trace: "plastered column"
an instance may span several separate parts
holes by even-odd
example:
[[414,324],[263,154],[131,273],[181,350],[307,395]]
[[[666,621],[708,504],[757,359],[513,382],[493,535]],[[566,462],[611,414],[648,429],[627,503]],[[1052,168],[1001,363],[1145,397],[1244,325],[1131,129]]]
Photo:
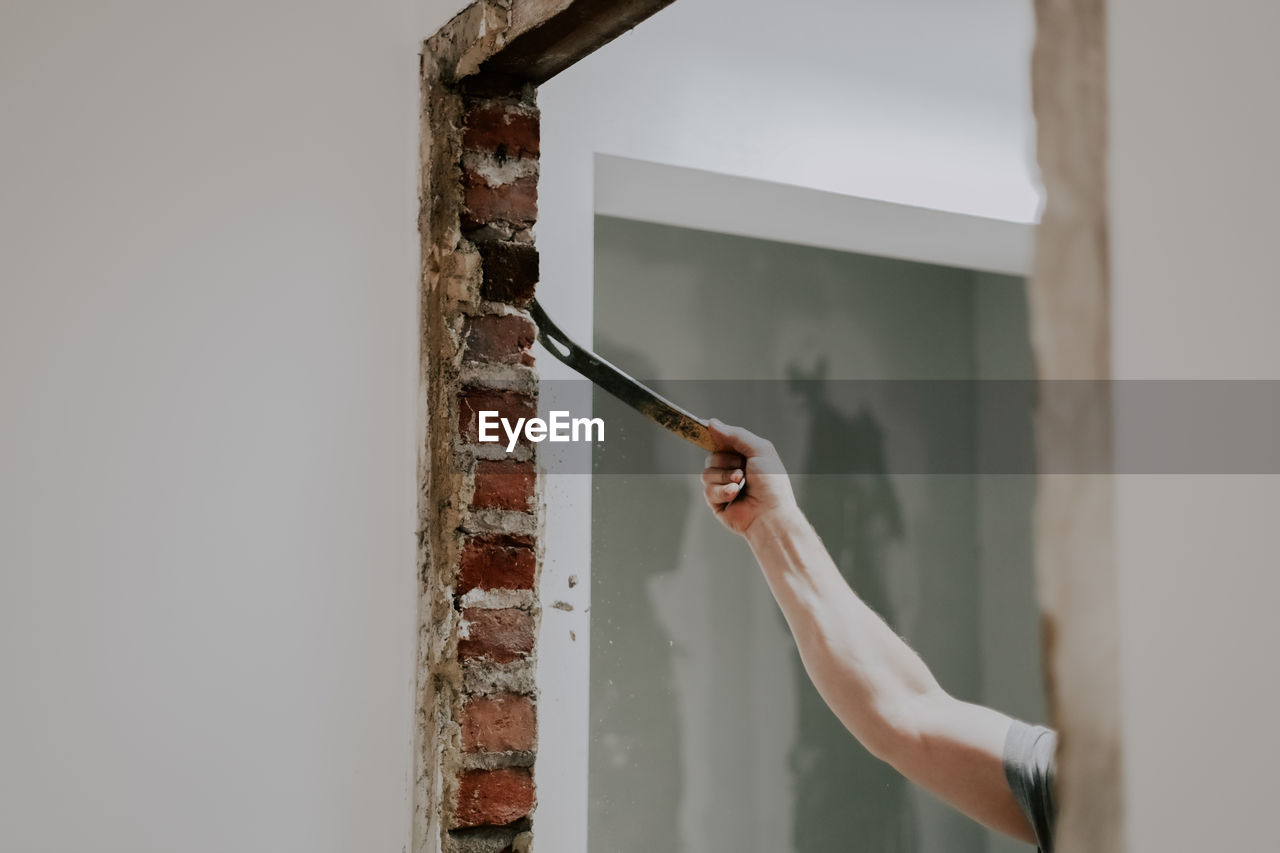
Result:
[[1039,478],[1035,523],[1035,560],[1044,634],[1051,717],[1060,733],[1058,791],[1060,809],[1056,843],[1061,853],[1109,853],[1123,849],[1123,812],[1120,747],[1119,634],[1115,554],[1110,331],[1110,272],[1108,248],[1104,15],[1103,0],[1037,0],[1037,38],[1033,63],[1033,102],[1037,125],[1037,150],[1047,201],[1037,235],[1030,298],[1033,343],[1041,382],[1036,423]]

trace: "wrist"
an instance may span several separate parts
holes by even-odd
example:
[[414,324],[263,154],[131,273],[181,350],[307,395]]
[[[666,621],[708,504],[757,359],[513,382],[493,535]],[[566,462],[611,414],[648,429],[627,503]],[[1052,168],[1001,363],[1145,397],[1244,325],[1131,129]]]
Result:
[[808,529],[808,522],[799,507],[794,504],[769,509],[758,513],[743,534],[754,551],[762,543],[780,538],[792,532]]

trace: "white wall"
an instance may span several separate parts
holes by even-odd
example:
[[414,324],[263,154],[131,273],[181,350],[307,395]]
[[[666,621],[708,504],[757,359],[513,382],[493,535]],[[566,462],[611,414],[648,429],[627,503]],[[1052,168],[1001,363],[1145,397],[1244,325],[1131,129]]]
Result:
[[0,13],[0,563],[0,837],[6,850],[201,851],[401,851],[409,841],[415,586],[417,47],[462,1],[45,2],[8,0]]
[[[1280,6],[1255,0],[1196,3],[1185,0],[1110,0],[1108,22],[1111,212],[1115,369],[1124,378],[1280,378],[1280,289],[1275,260],[1275,236],[1280,227],[1274,199],[1280,194],[1280,114],[1275,107],[1280,64],[1273,37],[1280,25]],[[1273,476],[1166,476],[1120,477],[1118,513],[1126,802],[1130,848],[1133,852],[1280,849],[1280,828],[1274,818],[1275,768],[1280,759],[1280,735],[1274,723],[1280,696],[1274,655],[1280,639],[1274,610],[1280,598],[1275,519],[1280,503],[1280,478]],[[1126,444],[1141,445],[1122,409],[1118,420],[1121,466]]]

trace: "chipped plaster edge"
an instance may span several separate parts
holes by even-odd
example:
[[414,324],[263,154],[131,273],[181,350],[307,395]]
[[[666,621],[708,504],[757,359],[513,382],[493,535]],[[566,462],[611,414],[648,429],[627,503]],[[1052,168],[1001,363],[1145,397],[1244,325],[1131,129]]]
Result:
[[[1124,849],[1124,811],[1120,738],[1119,621],[1115,540],[1115,486],[1112,474],[1044,473],[1084,470],[1072,456],[1081,449],[1111,459],[1113,422],[1111,400],[1103,397],[1096,406],[1066,406],[1058,394],[1041,399],[1036,415],[1038,470],[1034,536],[1037,590],[1041,608],[1048,696],[1052,722],[1060,733],[1057,784],[1059,815],[1055,841],[1060,853],[1116,853]],[[1036,0],[1036,36],[1032,67],[1033,108],[1037,124],[1037,158],[1046,192],[1046,206],[1038,228],[1029,294],[1033,342],[1039,380],[1111,379],[1110,266],[1108,246],[1105,0]]]

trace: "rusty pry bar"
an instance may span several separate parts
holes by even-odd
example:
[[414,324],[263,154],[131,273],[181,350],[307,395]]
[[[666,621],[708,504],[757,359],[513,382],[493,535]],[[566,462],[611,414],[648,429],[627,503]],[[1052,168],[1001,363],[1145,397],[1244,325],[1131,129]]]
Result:
[[531,305],[530,311],[538,330],[538,338],[556,358],[592,382],[654,422],[703,449],[713,451],[719,449],[709,431],[707,421],[693,415],[663,397],[600,357],[576,344],[553,323],[535,299]]

